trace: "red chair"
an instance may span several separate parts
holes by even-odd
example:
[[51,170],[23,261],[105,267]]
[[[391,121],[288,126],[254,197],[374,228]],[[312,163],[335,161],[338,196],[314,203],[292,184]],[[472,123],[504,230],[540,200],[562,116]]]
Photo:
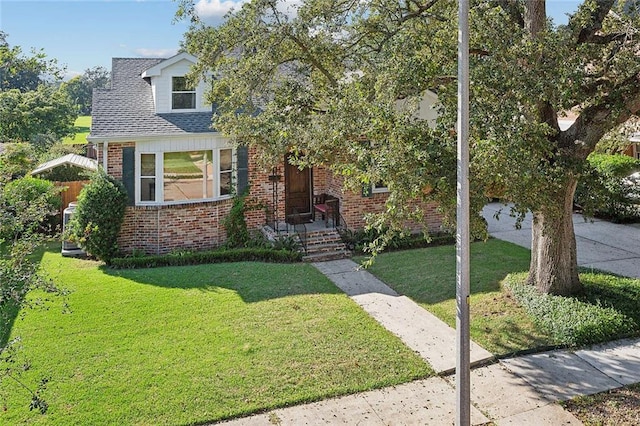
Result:
[[333,227],[335,227],[339,216],[339,199],[335,197],[325,194],[314,195],[314,210],[313,219],[315,222],[316,216],[316,212],[321,213],[321,219],[325,221],[325,225],[327,228],[330,218],[333,222]]

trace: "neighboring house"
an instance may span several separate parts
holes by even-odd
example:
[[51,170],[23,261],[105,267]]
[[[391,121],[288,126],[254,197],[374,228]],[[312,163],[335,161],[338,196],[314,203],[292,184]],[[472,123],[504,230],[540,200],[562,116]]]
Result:
[[[211,127],[212,107],[205,103],[203,83],[191,88],[184,78],[196,58],[186,52],[167,59],[113,58],[111,88],[94,90],[91,132],[87,140],[97,146],[98,160],[110,175],[123,181],[129,195],[129,202],[119,241],[121,249],[126,253],[138,250],[150,253],[165,253],[179,249],[206,249],[220,246],[227,239],[222,222],[230,211],[233,194],[242,192],[248,185],[250,189],[249,197],[264,208],[249,211],[246,218],[249,228],[256,229],[268,224],[281,229],[283,223],[298,220],[312,221],[314,194],[328,194],[338,199],[341,218],[351,229],[363,227],[365,213],[382,210],[387,195],[384,187],[378,187],[360,194],[344,192],[341,178],[333,175],[323,167],[301,169],[284,161],[266,170],[258,168],[254,149],[238,148]],[[439,229],[441,219],[434,205],[426,206],[429,227]],[[421,107],[425,115],[434,114],[426,104]]]

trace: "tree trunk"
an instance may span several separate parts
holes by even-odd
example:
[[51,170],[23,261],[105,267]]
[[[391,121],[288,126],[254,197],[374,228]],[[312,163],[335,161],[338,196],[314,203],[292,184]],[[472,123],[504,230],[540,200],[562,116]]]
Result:
[[532,241],[531,262],[527,282],[535,287],[542,293],[546,293],[566,296],[582,292],[582,285],[579,280],[577,268],[576,242],[573,224],[573,198],[577,183],[576,179],[570,177],[557,196],[557,210],[534,211],[532,229]]

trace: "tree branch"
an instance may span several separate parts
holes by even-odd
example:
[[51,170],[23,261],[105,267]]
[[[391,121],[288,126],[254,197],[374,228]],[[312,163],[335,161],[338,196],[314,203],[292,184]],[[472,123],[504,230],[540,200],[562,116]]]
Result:
[[577,44],[590,42],[595,39],[596,33],[602,29],[602,25],[605,18],[614,4],[616,0],[599,0],[594,2],[595,4],[595,8],[590,15],[591,19],[586,22],[583,27],[578,27],[578,20],[580,17],[580,11],[570,18],[569,27],[572,28],[577,35]]
[[584,109],[570,128],[561,133],[559,140],[564,147],[571,149],[576,157],[583,159],[592,151],[605,133],[630,119],[632,115],[637,115],[640,111],[640,73],[631,76],[613,89],[609,95],[604,97],[598,104],[592,105]]

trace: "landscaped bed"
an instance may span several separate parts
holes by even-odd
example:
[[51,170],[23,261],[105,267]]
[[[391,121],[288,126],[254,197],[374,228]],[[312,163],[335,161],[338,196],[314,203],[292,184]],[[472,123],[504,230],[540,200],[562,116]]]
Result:
[[[309,264],[288,264],[238,263],[132,270],[110,270],[93,261],[63,258],[56,252],[46,252],[41,263],[60,286],[71,291],[65,300],[54,296],[40,308],[26,309],[13,325],[12,336],[22,336],[24,358],[28,358],[31,368],[20,377],[26,383],[35,385],[44,377],[51,377],[43,397],[50,403],[46,415],[28,411],[29,394],[10,380],[2,381],[7,410],[0,414],[0,423],[13,424],[180,424],[203,423],[293,404],[400,383],[431,375],[432,371],[419,357],[379,325]],[[44,298],[47,294],[32,292],[32,298]],[[64,314],[63,302],[69,306]]]

